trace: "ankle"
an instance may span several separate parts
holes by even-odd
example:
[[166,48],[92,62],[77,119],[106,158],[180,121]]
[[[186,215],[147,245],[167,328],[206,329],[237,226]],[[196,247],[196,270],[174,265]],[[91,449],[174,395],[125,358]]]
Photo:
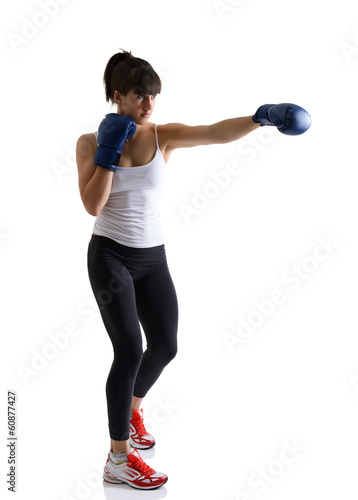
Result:
[[130,447],[129,438],[128,440],[118,441],[111,439],[110,446],[110,451],[114,454],[120,454],[128,452],[131,450],[131,445]]
[[121,454],[125,453],[130,452],[131,448],[129,447],[127,448],[114,448],[110,450],[113,454]]

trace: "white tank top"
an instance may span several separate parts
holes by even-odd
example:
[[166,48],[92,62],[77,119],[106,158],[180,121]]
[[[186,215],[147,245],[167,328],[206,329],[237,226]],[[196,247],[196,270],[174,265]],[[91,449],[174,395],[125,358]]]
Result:
[[166,173],[166,163],[159,148],[157,133],[157,125],[155,125],[156,151],[154,158],[145,165],[133,167],[120,167],[114,172],[110,195],[106,203],[97,216],[94,224],[93,231],[96,235],[106,236],[125,246],[140,248],[157,246],[163,244],[165,240],[160,218],[160,198]]

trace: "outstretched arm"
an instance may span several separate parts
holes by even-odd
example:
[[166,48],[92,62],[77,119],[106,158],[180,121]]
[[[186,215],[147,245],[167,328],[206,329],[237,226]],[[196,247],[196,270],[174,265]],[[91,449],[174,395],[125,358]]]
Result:
[[165,135],[167,148],[173,150],[177,148],[191,147],[200,145],[221,144],[232,142],[237,140],[253,131],[259,127],[267,125],[276,127],[282,133],[288,135],[299,135],[307,131],[311,124],[311,117],[307,111],[299,106],[289,103],[282,103],[277,105],[269,104],[263,105],[259,107],[254,115],[229,119],[218,122],[211,125],[197,126],[190,126],[178,123],[173,123],[163,126]]
[[210,125],[190,126],[179,123],[172,123],[165,125],[166,141],[168,149],[184,148],[202,145],[221,144],[228,143],[239,139],[260,127],[260,123],[255,123],[251,116],[228,119]]

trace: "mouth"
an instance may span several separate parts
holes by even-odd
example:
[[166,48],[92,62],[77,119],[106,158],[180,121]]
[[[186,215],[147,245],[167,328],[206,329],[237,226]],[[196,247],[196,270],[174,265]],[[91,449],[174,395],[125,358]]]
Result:
[[146,114],[141,114],[142,117],[149,117],[150,115],[150,113],[144,113]]

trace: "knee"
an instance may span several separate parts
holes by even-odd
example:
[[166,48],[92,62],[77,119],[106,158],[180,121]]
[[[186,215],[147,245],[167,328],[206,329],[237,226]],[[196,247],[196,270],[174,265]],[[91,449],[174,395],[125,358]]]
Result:
[[143,351],[142,346],[139,342],[129,342],[118,345],[114,345],[114,356],[116,361],[121,364],[121,366],[128,370],[132,370],[137,371],[139,367],[142,360],[143,355]]
[[161,362],[162,360],[163,365],[167,365],[168,363],[174,359],[177,353],[177,346],[176,344],[174,345],[166,346],[161,349],[160,352]]

